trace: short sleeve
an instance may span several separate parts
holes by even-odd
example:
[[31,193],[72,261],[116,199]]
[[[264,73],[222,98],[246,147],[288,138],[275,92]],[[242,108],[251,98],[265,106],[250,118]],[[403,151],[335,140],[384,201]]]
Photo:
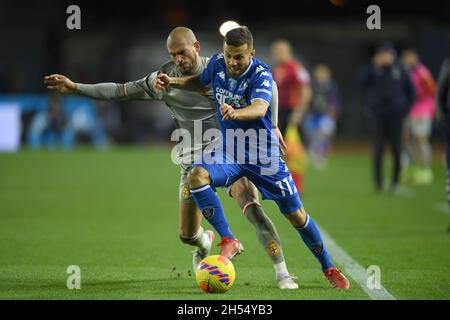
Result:
[[272,74],[268,68],[260,68],[258,67],[255,75],[253,76],[252,81],[251,101],[256,99],[260,99],[265,101],[270,104],[272,97],[272,90],[273,83]]

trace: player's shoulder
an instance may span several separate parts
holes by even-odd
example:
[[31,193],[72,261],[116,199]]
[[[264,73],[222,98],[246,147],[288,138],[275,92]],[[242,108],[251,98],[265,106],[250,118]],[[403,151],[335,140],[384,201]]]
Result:
[[214,54],[211,58],[212,61],[219,62],[224,62],[224,54],[222,52],[218,52]]
[[255,57],[252,57],[252,68],[254,68],[256,74],[257,73],[266,70],[270,71],[270,68],[266,63],[259,59]]
[[208,59],[208,63],[212,64],[213,66],[217,65],[224,66],[225,64],[224,60],[224,56],[223,53],[217,52],[219,53],[216,53],[209,58]]
[[175,76],[179,74],[180,72],[176,65],[173,61],[169,60],[161,65],[158,69],[159,72],[164,73],[170,76]]
[[288,63],[288,68],[290,73],[291,72],[299,81],[307,83],[311,82],[311,77],[308,70],[304,64],[300,61],[295,59],[291,59]]
[[199,63],[198,70],[197,68],[198,73],[202,73],[207,67],[210,60],[210,58],[208,57],[203,56],[199,56]]
[[426,75],[430,74],[429,70],[424,64],[420,63],[418,65],[417,63],[416,69],[419,74],[422,75],[426,76]]
[[260,60],[254,57],[252,59],[252,66],[250,72],[249,72],[252,79],[265,78],[272,78],[272,73],[270,68],[267,64]]
[[289,67],[293,70],[291,71],[298,72],[303,70],[307,71],[307,69],[304,64],[300,61],[295,59],[292,59],[289,63]]

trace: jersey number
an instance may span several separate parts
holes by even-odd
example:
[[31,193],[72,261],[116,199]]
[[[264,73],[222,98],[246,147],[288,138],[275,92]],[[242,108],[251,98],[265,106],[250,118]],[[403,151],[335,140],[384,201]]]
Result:
[[[292,195],[293,193],[293,191],[290,185],[288,178],[286,178],[281,181],[277,181],[276,183],[279,187],[281,191],[282,196],[285,197],[286,195],[285,189],[286,190],[289,192],[289,195]],[[283,181],[287,188],[287,190],[283,185]]]

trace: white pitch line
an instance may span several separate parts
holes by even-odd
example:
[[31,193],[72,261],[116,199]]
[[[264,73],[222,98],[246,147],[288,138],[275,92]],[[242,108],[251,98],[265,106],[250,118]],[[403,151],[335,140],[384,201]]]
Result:
[[449,214],[450,214],[449,205],[447,203],[441,202],[437,202],[433,204],[433,209],[442,213]]
[[415,197],[416,194],[415,190],[411,189],[407,187],[402,186],[398,186],[396,192],[395,190],[395,194],[400,196],[408,198],[412,198]]
[[330,254],[336,262],[342,266],[351,278],[355,280],[365,292],[372,300],[396,300],[396,298],[392,295],[382,286],[378,289],[369,289],[367,286],[367,280],[369,276],[365,268],[356,261],[348,254],[321,228],[321,233],[323,237],[325,244]]

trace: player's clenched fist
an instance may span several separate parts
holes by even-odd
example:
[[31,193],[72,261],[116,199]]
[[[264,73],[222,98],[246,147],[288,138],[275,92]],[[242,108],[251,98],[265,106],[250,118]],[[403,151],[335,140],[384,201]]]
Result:
[[167,75],[163,73],[157,75],[155,85],[155,89],[159,91],[163,91],[167,89],[169,86],[171,82],[171,78]]
[[44,84],[48,85],[46,89],[55,90],[61,93],[66,94],[73,93],[76,89],[76,84],[68,78],[66,76],[57,74],[51,74],[53,75],[45,76],[44,79]]
[[222,116],[222,120],[236,120],[237,118],[237,114],[235,109],[231,106],[225,103],[223,103],[220,108],[220,111]]

